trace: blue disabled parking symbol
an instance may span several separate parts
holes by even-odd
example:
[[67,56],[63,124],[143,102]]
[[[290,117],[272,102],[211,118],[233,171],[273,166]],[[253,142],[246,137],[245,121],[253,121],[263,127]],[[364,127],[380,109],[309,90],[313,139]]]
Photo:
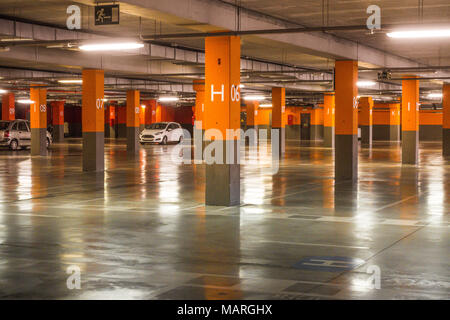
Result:
[[336,272],[350,270],[354,269],[359,266],[363,264],[365,261],[361,259],[349,257],[335,256],[312,256],[310,257],[306,257],[299,261],[292,266],[295,268],[309,270],[321,271],[332,272]]

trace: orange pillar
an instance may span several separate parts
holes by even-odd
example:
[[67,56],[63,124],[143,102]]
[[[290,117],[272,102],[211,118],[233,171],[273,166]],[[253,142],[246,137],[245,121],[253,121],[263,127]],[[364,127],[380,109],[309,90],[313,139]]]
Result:
[[401,112],[402,128],[402,164],[417,164],[418,160],[418,147],[419,137],[418,133],[419,125],[419,80],[416,79],[416,76],[405,76],[405,78],[411,78],[411,80],[402,80],[402,108]]
[[127,129],[127,149],[128,153],[133,154],[139,152],[139,130],[140,122],[139,124],[140,106],[140,92],[137,90],[128,90],[127,93],[126,119]]
[[357,61],[336,61],[335,68],[335,97],[336,108],[335,123],[335,180],[349,180],[356,181],[358,176],[358,109],[357,111],[358,103],[357,99],[358,91],[357,87],[358,73],[358,65]]
[[361,97],[359,100],[359,121],[361,129],[361,144],[370,147],[372,146],[372,142],[373,120],[373,105],[374,105],[372,97]]
[[157,102],[155,99],[151,99],[143,102],[146,107],[145,110],[144,121],[144,125],[149,125],[155,122],[156,122],[156,112]]
[[285,88],[275,87],[277,88],[272,88],[272,134],[271,132],[272,140],[272,155],[281,158],[285,151],[285,125],[286,121],[285,110]]
[[227,206],[240,204],[240,195],[239,134],[229,134],[230,130],[236,131],[240,129],[240,38],[235,36],[225,36],[221,37],[210,37],[205,39],[205,108],[204,113],[206,176],[206,204]]
[[443,98],[442,102],[443,106],[443,155],[446,157],[450,157],[450,84],[444,84],[443,89]]
[[83,141],[83,171],[104,171],[104,94],[104,70],[86,69],[82,71],[83,84],[82,85],[82,119]]
[[47,155],[47,145],[48,141],[47,136],[47,105],[46,100],[47,90],[43,88],[38,85],[33,85],[30,89],[30,98],[33,102],[30,106],[31,139],[31,156],[43,155]]
[[390,111],[389,120],[389,140],[392,141],[399,141],[400,139],[400,126],[401,122],[400,115],[400,103],[391,103],[393,104],[389,104],[389,113]]
[[247,118],[246,121],[246,125],[245,140],[246,144],[255,145],[257,145],[258,133],[257,135],[258,127],[256,123],[256,116],[258,112],[259,105],[259,101],[247,101],[246,104],[246,114]]
[[52,114],[53,136],[53,140],[56,142],[63,142],[64,140],[64,107],[65,101],[55,101],[51,103],[52,109]]
[[335,132],[335,92],[330,92],[325,94],[324,95],[324,147],[334,148],[335,142],[335,136],[334,138]]
[[5,93],[2,97],[2,120],[6,120],[8,121],[15,120],[15,100],[14,93],[8,92],[9,93]]

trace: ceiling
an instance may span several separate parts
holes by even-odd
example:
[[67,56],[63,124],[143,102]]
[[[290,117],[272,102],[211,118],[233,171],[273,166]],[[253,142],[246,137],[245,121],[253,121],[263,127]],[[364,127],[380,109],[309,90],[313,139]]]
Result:
[[[284,0],[280,1],[266,0],[211,0],[239,6],[250,12],[281,21],[293,26],[301,26],[306,27],[364,25],[368,16],[366,10],[369,5],[379,5],[382,13],[382,24],[396,24],[401,25],[410,23],[441,24],[450,25],[450,2],[446,0],[423,0],[423,7],[418,6],[422,1],[409,0],[383,1],[347,0]],[[75,3],[81,7],[83,31],[101,36],[116,37],[136,37],[143,35],[202,32],[216,30],[214,26],[175,17],[167,17],[155,11],[147,11],[139,7],[121,4],[120,25],[104,26],[94,26],[92,0],[69,1],[61,0],[1,0],[0,5],[0,18],[31,22],[65,29],[67,16],[66,9],[68,5]],[[450,66],[450,39],[444,40],[402,41],[390,39],[382,31],[371,34],[367,29],[357,31],[340,31],[326,32],[340,39],[346,39],[430,66]],[[313,69],[319,72],[332,72],[335,60],[331,57],[307,52],[296,45],[256,36],[243,36],[241,49],[242,55],[251,59],[275,63],[287,67],[300,67]],[[36,60],[32,61],[4,58],[0,56],[0,67],[11,67],[15,68],[79,73],[79,67],[53,62]],[[332,89],[332,83],[303,85],[291,83],[287,89],[291,96],[313,97],[317,101],[317,93]],[[169,46],[202,51],[204,47],[204,38],[186,38],[184,39],[161,40],[156,43]],[[268,79],[269,75],[255,74],[248,77],[246,81],[256,83],[245,87],[249,90],[268,90],[276,82],[260,83]],[[391,80],[370,90],[360,90],[365,94],[377,93],[384,95],[381,90],[400,91],[399,81]],[[122,57],[128,61],[132,60],[134,65],[142,65],[145,71],[151,57],[143,55]],[[422,90],[438,90],[446,79],[438,79],[431,81],[421,81]],[[447,69],[439,70],[434,69],[428,72],[416,73],[424,77],[447,77]],[[203,71],[203,65],[195,64],[178,69],[198,72],[200,78]],[[278,74],[270,78],[292,81],[298,79],[294,74]],[[180,81],[191,82],[194,76],[164,77],[168,81]],[[360,78],[377,79],[378,70],[370,72],[360,72]],[[139,78],[152,79],[152,74],[131,72],[126,76]],[[68,50],[53,49],[64,56]],[[402,71],[396,74],[394,69],[393,78],[401,77]],[[119,76],[116,71],[110,76]],[[174,62],[168,61],[164,66]],[[240,18],[245,20],[245,14]]]

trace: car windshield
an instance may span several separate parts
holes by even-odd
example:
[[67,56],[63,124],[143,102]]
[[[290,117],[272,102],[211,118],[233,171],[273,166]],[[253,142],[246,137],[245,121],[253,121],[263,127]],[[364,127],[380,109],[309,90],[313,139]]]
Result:
[[166,128],[167,124],[168,123],[152,123],[154,124],[146,125],[145,127],[146,129],[150,129],[163,130]]
[[9,122],[4,121],[0,121],[0,130],[4,130],[8,128],[9,124]]

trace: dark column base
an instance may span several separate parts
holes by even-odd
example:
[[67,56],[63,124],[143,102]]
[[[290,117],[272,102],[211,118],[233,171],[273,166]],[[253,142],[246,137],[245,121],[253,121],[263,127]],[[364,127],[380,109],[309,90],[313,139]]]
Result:
[[47,155],[47,149],[46,142],[47,138],[46,133],[47,132],[46,128],[32,128],[31,131],[31,156],[43,156]]
[[118,133],[117,137],[120,138],[126,138],[127,136],[127,129],[126,124],[118,124],[117,127]]
[[335,127],[324,127],[324,147],[330,148],[334,148],[335,146]]
[[[240,204],[240,165],[238,162],[240,140],[234,140],[232,141],[224,141],[220,147],[223,148],[223,164],[214,163],[212,164],[206,164],[206,185],[205,204],[207,205],[222,206],[232,206]],[[234,157],[227,162],[227,158],[230,158],[230,153],[227,154],[227,143],[228,145],[228,149],[233,150]],[[207,141],[206,144],[208,145],[213,142]]]
[[[258,144],[258,126],[256,125],[248,125],[246,126],[245,139],[245,145],[248,146],[257,146]],[[247,130],[251,130],[252,131],[247,131]]]
[[358,175],[358,135],[335,135],[335,142],[336,143],[335,150],[335,179],[338,181],[342,181],[346,180],[357,181]]
[[110,129],[110,125],[105,123],[104,130],[104,134],[105,138],[109,138],[111,137],[110,133],[111,133]]
[[204,130],[202,129],[197,129],[194,125],[193,132],[194,156],[194,160],[199,160],[197,161],[203,160],[204,151],[205,147],[205,141],[203,141],[204,134]]
[[286,139],[291,139],[300,140],[300,132],[301,128],[300,125],[286,125],[285,129],[286,133]]
[[[272,149],[272,156],[276,158],[281,159],[283,156],[285,152],[285,128],[272,128],[271,132],[272,139],[271,143]],[[278,139],[275,138],[278,136]]]
[[390,125],[389,128],[390,141],[400,141],[400,125]]
[[443,155],[446,157],[450,157],[450,128],[443,128]]
[[139,131],[140,133],[139,127],[127,127],[127,152],[130,153],[138,153],[140,148],[139,145]]
[[112,138],[117,138],[116,127],[114,126],[110,126],[109,129],[109,137]]
[[63,142],[64,140],[64,125],[54,125],[53,132],[53,142]]
[[365,146],[372,146],[372,126],[371,126],[364,125],[360,126],[361,130],[361,144]]
[[323,125],[311,125],[310,128],[310,140],[315,141],[324,139],[323,138]]
[[83,132],[83,171],[104,171],[104,132]]
[[417,131],[402,131],[402,163],[405,164],[417,164],[418,160],[418,148],[419,136]]

